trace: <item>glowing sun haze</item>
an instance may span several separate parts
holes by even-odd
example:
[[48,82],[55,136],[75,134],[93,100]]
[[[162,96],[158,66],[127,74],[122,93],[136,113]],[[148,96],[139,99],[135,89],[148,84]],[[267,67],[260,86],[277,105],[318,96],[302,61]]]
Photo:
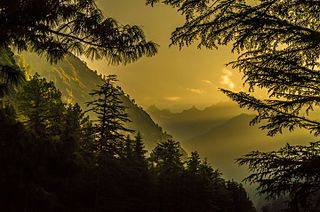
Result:
[[226,68],[224,64],[232,60],[236,57],[230,53],[230,48],[226,47],[219,48],[219,50],[198,49],[194,46],[184,48],[180,50],[175,45],[169,48],[171,32],[178,26],[182,24],[184,17],[179,14],[175,9],[167,6],[159,5],[152,7],[145,5],[145,0],[98,0],[97,3],[106,17],[112,17],[124,24],[138,25],[143,29],[148,40],[152,40],[160,45],[159,52],[156,56],[149,58],[144,58],[132,64],[127,65],[111,66],[105,61],[92,61],[86,60],[89,66],[94,69],[103,74],[117,74],[122,88],[140,105],[147,107],[154,104],[161,108],[180,109],[188,108],[193,105],[200,107],[208,106],[219,102],[228,100],[222,93],[218,91],[218,88],[224,88],[236,90],[241,90],[241,82],[240,75],[235,71]]

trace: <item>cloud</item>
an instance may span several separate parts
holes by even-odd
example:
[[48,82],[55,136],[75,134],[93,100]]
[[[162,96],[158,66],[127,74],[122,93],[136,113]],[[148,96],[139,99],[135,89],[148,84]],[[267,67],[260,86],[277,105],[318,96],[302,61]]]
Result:
[[235,84],[232,79],[233,74],[229,69],[225,68],[224,68],[222,72],[223,72],[223,75],[221,76],[221,80],[220,82],[221,84],[226,86],[230,89],[234,89],[235,85]]
[[201,95],[200,94],[206,93],[205,92],[205,91],[200,89],[192,88],[187,88],[187,90],[193,93]]
[[208,80],[202,80],[203,83],[209,84],[213,84],[212,81]]
[[182,98],[178,96],[171,96],[163,98],[168,101],[178,101],[182,100]]

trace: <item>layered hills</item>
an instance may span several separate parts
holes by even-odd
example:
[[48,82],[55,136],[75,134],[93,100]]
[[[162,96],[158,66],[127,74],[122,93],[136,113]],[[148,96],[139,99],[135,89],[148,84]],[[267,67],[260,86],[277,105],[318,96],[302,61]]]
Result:
[[[148,111],[151,116],[156,122],[160,123],[164,130],[168,132],[180,141],[186,151],[198,151],[202,157],[206,157],[209,162],[223,173],[226,178],[233,179],[239,182],[249,175],[248,170],[246,166],[237,166],[236,159],[252,151],[258,150],[261,151],[271,151],[276,150],[282,147],[287,143],[294,144],[306,144],[312,141],[316,141],[316,138],[312,136],[305,131],[301,130],[293,132],[286,132],[273,137],[267,136],[267,132],[259,129],[259,125],[251,126],[249,124],[255,115],[249,111],[239,109],[238,105],[230,103],[220,103],[201,110],[194,107],[177,113],[174,113],[166,109],[160,109],[155,106],[150,107]],[[252,200],[257,203],[261,201],[264,205],[265,201],[256,195],[256,186],[245,184],[246,189],[249,193]]]
[[173,113],[167,109],[158,109],[155,105],[148,107],[147,111],[152,117],[155,120],[169,133],[173,135],[177,139],[183,141],[189,140],[193,137],[200,135],[208,131],[212,128],[221,124],[225,122],[231,118],[245,111],[245,110],[239,108],[236,104],[230,103],[218,103],[220,104],[213,105],[202,110],[198,109],[194,106],[189,109],[184,110],[178,113]]
[[178,113],[174,113],[166,109],[160,109],[153,105],[147,110],[151,117],[163,127],[163,129],[179,140],[187,151],[198,151],[202,156],[207,157],[208,161],[218,168],[224,173],[226,177],[235,179],[241,181],[248,173],[246,167],[238,167],[235,163],[235,159],[254,150],[267,151],[275,150],[283,146],[287,143],[294,144],[305,144],[316,139],[302,130],[294,132],[285,132],[274,137],[267,136],[267,132],[259,129],[259,125],[250,126],[250,122],[255,116],[252,112],[241,109],[236,104],[230,103],[220,103],[201,110],[194,107],[185,110]]

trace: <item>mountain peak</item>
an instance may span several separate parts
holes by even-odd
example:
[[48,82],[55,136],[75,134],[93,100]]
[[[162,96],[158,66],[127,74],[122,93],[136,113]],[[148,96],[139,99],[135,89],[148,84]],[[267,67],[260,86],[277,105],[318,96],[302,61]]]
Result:
[[147,111],[158,112],[161,110],[154,104],[150,106],[149,106],[147,110]]
[[200,112],[200,110],[194,105],[190,108],[182,111],[181,113],[195,112]]

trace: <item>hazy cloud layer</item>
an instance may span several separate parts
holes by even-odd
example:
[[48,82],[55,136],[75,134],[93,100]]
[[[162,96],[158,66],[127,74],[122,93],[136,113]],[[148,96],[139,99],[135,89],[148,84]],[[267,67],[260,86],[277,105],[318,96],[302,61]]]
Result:
[[201,89],[193,88],[187,88],[187,90],[193,93],[201,95],[201,94],[205,93],[205,91]]
[[178,96],[171,96],[163,98],[168,101],[171,101],[176,102],[182,100],[182,98]]
[[209,84],[213,84],[212,81],[208,80],[202,80],[203,83]]

